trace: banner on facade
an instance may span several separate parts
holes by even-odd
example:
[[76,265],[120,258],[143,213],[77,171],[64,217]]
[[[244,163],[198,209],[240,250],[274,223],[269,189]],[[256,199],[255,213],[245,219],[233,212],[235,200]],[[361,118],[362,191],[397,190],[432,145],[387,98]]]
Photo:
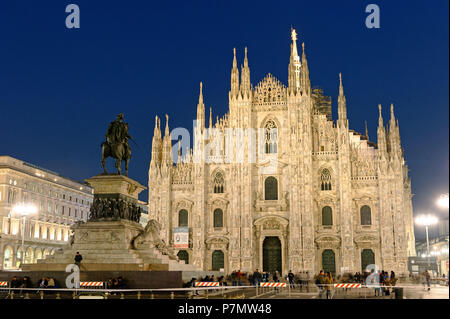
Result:
[[189,248],[189,228],[187,227],[175,227],[174,230],[174,248]]

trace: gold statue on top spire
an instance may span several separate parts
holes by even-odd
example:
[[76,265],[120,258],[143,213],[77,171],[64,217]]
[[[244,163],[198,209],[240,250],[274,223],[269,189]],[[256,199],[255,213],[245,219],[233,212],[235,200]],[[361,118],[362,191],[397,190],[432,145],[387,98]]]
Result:
[[297,39],[297,34],[294,28],[291,28],[291,37],[293,41],[296,41]]

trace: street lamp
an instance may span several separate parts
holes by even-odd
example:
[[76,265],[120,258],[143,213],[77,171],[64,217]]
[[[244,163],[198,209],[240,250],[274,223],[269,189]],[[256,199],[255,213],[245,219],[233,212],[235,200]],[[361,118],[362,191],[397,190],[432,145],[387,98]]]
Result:
[[27,216],[35,214],[37,211],[36,205],[31,204],[20,203],[13,206],[12,211],[13,213],[18,215],[22,217],[22,241],[21,250],[22,248],[21,264],[23,263],[24,259],[25,252],[24,249],[25,229],[26,218]]
[[437,204],[439,207],[449,209],[449,194],[447,193],[440,195],[439,199],[437,200]]
[[437,223],[439,221],[438,220],[435,216],[431,215],[421,215],[416,218],[416,224],[423,226],[425,226],[426,233],[427,253],[427,257],[428,267],[430,264],[429,259],[430,253],[429,246],[429,242],[428,227]]

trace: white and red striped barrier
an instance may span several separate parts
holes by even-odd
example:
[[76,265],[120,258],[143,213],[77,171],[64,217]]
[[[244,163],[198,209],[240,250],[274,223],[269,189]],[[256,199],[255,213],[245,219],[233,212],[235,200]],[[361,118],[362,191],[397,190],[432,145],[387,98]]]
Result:
[[219,282],[195,282],[195,287],[216,287],[220,286]]
[[8,282],[6,281],[0,281],[0,287],[7,287],[8,286]]
[[271,283],[263,282],[259,284],[261,285],[259,286],[264,287],[286,287],[286,283],[274,283],[276,282]]
[[92,281],[88,281],[86,282],[80,282],[80,287],[101,287],[103,286],[103,282],[99,281],[100,282],[94,281],[96,282]]
[[361,284],[343,283],[341,284],[334,284],[334,287],[337,288],[361,288]]

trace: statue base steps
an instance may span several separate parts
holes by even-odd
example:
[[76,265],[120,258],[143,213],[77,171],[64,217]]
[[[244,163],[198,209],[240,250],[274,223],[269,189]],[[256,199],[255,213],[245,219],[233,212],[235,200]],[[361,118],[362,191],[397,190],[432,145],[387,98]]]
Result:
[[116,221],[90,221],[72,226],[74,232],[73,243],[58,251],[54,255],[49,256],[45,259],[38,260],[37,264],[23,264],[23,270],[58,270],[63,271],[67,265],[74,263],[74,259],[76,252],[80,252],[83,258],[81,265],[81,270],[93,271],[102,270],[128,270],[132,271],[145,270],[193,271],[198,269],[194,266],[189,264],[185,264],[184,261],[174,260],[163,254],[150,243],[137,250],[132,248],[132,239],[143,232],[143,227],[138,223],[127,220],[120,220]]

